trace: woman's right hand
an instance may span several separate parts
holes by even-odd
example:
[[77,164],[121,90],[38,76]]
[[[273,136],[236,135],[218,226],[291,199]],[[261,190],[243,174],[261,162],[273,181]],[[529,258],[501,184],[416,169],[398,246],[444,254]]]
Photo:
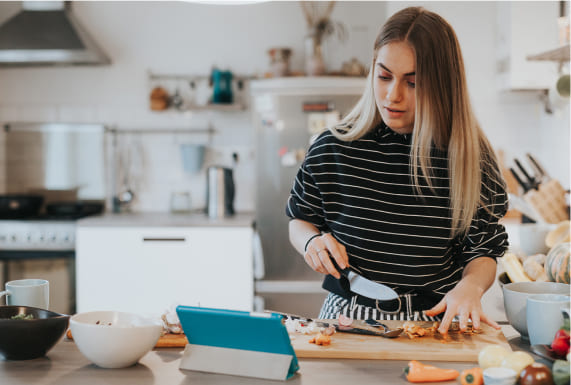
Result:
[[338,265],[342,270],[349,266],[347,253],[346,252],[345,246],[340,243],[329,233],[325,233],[320,236],[315,237],[310,241],[304,254],[304,258],[307,264],[314,270],[323,274],[330,274],[339,280],[340,274],[331,261],[333,257]]

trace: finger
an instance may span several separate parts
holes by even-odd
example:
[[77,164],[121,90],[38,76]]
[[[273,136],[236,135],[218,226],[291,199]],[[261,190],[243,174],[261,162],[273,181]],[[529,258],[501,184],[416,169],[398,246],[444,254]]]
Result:
[[462,310],[459,315],[459,327],[462,332],[466,331],[468,323],[469,316],[469,312],[465,310]]
[[323,274],[327,274],[325,270],[321,265],[321,263],[315,252],[311,251],[309,251],[305,253],[304,258],[305,259],[307,264],[315,271]]
[[447,308],[441,323],[438,329],[439,333],[443,334],[444,335],[448,333],[448,330],[452,322],[455,315],[453,311],[452,312],[450,308]]
[[341,269],[345,269],[348,265],[348,257],[346,253],[345,247],[341,244],[332,236],[330,234],[326,234],[324,241],[325,245],[329,251],[332,258],[334,258],[338,265]]
[[489,325],[497,330],[501,329],[501,326],[491,319],[489,318],[484,314],[482,314],[480,318],[482,321]]
[[333,276],[338,279],[341,277],[339,272],[335,267],[331,261],[330,253],[326,250],[321,250],[318,254],[321,264],[325,268],[327,272]]
[[479,311],[472,311],[471,316],[472,322],[472,326],[473,330],[478,330],[480,327],[480,319],[481,317]]
[[446,303],[444,299],[442,299],[439,303],[432,308],[428,310],[424,311],[427,316],[435,316],[445,311],[446,309]]

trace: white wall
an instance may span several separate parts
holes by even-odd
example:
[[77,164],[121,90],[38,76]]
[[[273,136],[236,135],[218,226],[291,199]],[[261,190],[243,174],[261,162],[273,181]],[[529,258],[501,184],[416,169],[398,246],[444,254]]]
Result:
[[[240,162],[236,168],[237,194],[236,208],[249,211],[254,208],[253,133],[250,112],[153,112],[148,109],[148,94],[154,83],[148,81],[147,71],[170,74],[208,74],[213,65],[229,69],[239,75],[260,75],[269,70],[268,48],[279,46],[293,47],[292,69],[303,70],[303,37],[307,28],[298,2],[270,2],[242,5],[217,5],[180,2],[73,2],[73,11],[86,28],[112,59],[112,65],[103,67],[34,68],[0,69],[0,121],[50,121],[103,123],[122,129],[206,128],[210,123],[219,132],[212,139],[207,163],[229,163],[231,151],[240,153]],[[536,93],[499,93],[494,88],[495,2],[426,2],[421,4],[442,14],[456,29],[463,49],[472,99],[480,121],[495,147],[504,149],[510,158],[530,151],[545,163],[550,172],[569,187],[569,108],[552,115],[545,114]],[[190,175],[183,173],[178,145],[182,143],[205,143],[209,139],[201,135],[132,136],[143,144],[146,172],[138,179],[136,211],[166,211],[171,191],[191,191],[195,208],[204,205],[205,173]],[[395,11],[407,5],[403,2],[337,2],[332,18],[346,23],[350,38],[344,45],[331,41],[327,47],[329,69],[339,69],[342,62],[354,57],[365,63],[370,62],[370,48],[382,22]],[[15,11],[14,3],[0,2],[0,20]],[[164,84],[172,90],[173,84]]]

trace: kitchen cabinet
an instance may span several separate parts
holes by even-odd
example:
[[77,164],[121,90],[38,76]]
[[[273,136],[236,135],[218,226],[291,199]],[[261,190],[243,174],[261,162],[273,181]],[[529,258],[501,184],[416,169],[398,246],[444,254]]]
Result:
[[529,2],[497,2],[497,17],[496,28],[497,34],[496,45],[497,85],[500,90],[542,90],[549,89],[557,81],[557,64],[552,62],[531,61],[526,58],[533,54],[559,47],[557,21],[559,14],[559,2],[551,1],[531,1]]
[[244,310],[252,310],[253,298],[252,227],[153,227],[143,226],[139,227],[123,226],[108,227],[96,226],[80,226],[77,231],[76,258],[77,292],[77,311],[112,310],[132,312],[143,314],[162,314],[170,306],[176,304]]

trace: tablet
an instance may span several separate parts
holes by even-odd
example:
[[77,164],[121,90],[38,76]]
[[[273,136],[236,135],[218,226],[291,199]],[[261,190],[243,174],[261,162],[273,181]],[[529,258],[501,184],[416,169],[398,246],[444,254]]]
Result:
[[[273,313],[260,313],[234,310],[184,306],[178,306],[176,310],[182,327],[190,345],[201,347],[201,352],[206,347],[215,349],[217,355],[224,354],[237,354],[243,359],[248,356],[245,352],[269,353],[261,358],[281,356],[282,360],[286,356],[291,358],[286,359],[289,365],[284,380],[290,377],[300,368],[286,328],[282,321],[283,316]],[[257,362],[255,366],[259,367],[261,362]]]

